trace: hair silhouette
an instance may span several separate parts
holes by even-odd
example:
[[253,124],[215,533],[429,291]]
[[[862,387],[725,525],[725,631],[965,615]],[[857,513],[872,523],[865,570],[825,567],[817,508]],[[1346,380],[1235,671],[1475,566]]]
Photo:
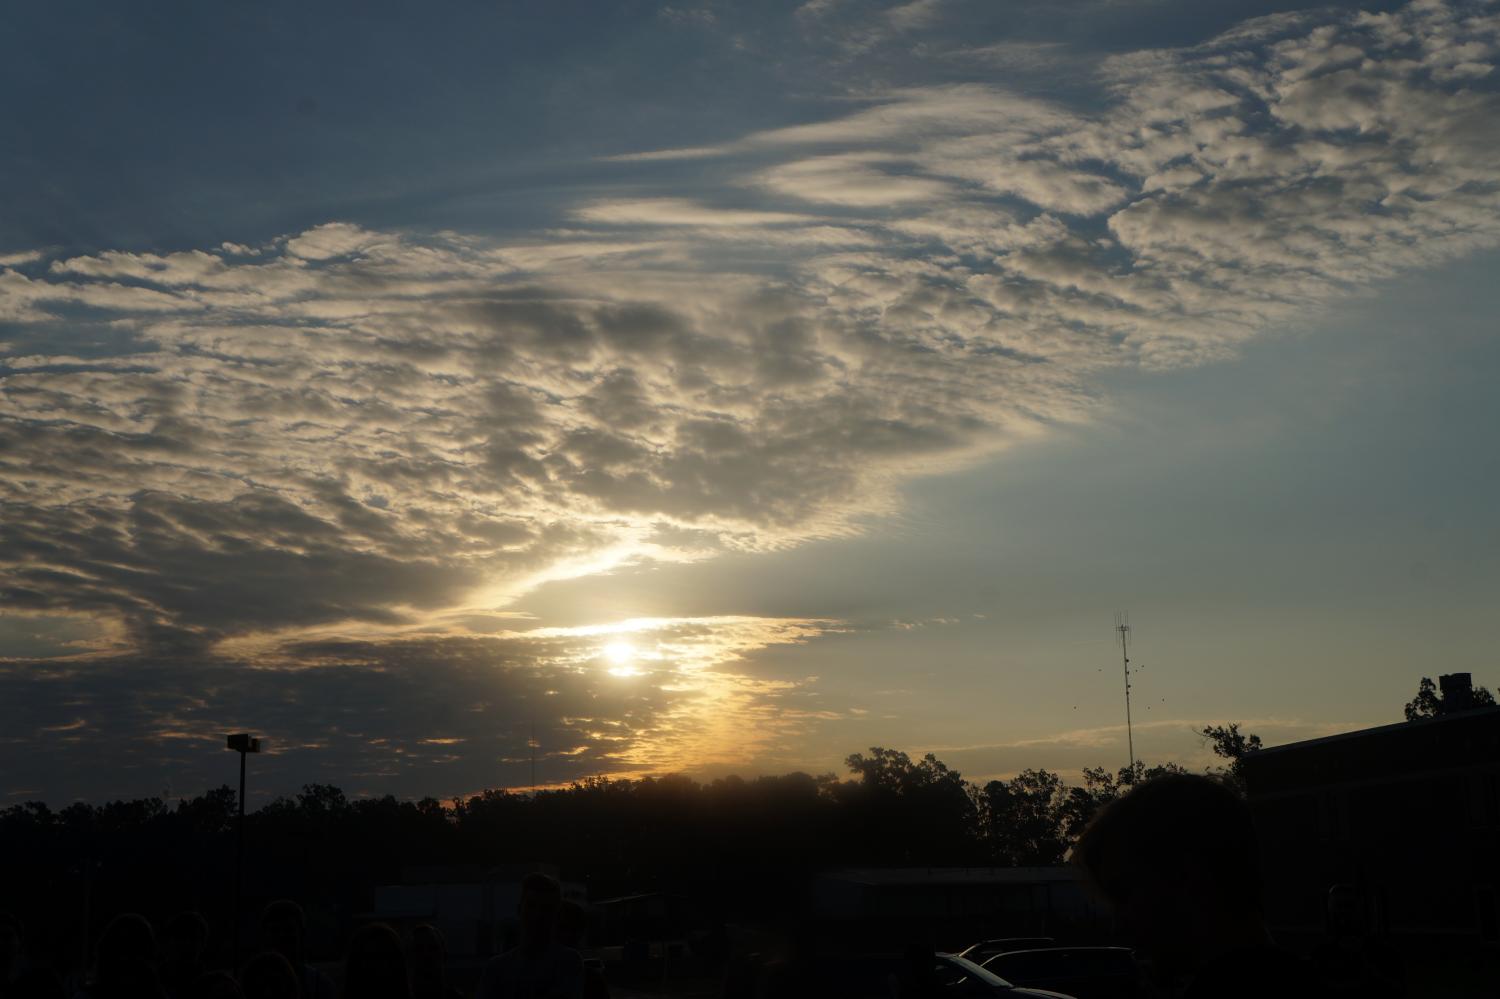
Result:
[[99,941],[96,956],[94,985],[91,994],[98,999],[159,999],[164,996],[154,967],[155,951],[155,936],[150,924],[144,917],[134,913],[125,913],[117,916],[107,925]]
[[188,994],[191,999],[243,999],[244,994],[237,980],[228,971],[215,970],[206,973],[198,978],[193,984]]
[[259,953],[247,963],[240,975],[240,984],[244,999],[300,999],[301,989],[298,972],[283,954],[270,950]]
[[408,957],[412,995],[417,999],[454,999],[459,994],[448,986],[446,964],[446,944],[440,931],[431,924],[423,923],[414,926],[410,932],[408,951]]
[[1105,897],[1160,985],[1185,986],[1187,999],[1272,995],[1294,997],[1314,994],[1310,966],[1273,946],[1262,916],[1257,844],[1247,804],[1222,780],[1175,773],[1142,782],[1100,810],[1082,834],[1073,854]]
[[346,961],[343,995],[346,999],[410,999],[411,994],[406,959],[400,938],[391,927],[383,923],[374,923],[362,927],[355,932],[350,944]]

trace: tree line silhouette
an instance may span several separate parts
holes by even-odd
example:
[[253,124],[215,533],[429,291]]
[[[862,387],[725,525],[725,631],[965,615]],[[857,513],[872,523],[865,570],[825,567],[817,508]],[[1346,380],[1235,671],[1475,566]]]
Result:
[[[681,775],[581,781],[567,788],[524,793],[492,789],[446,803],[433,799],[349,798],[336,786],[310,783],[294,796],[277,798],[246,816],[246,905],[278,897],[298,898],[308,907],[310,940],[334,940],[354,916],[371,911],[375,885],[401,883],[419,867],[441,867],[477,879],[493,867],[549,862],[596,899],[645,891],[671,892],[699,899],[709,917],[782,911],[816,871],[842,867],[923,866],[1025,866],[1059,864],[1096,811],[1140,781],[1186,770],[1175,763],[1085,769],[1078,784],[1045,769],[1027,769],[1006,780],[970,782],[931,754],[915,759],[898,750],[877,747],[846,757],[850,778],[802,773],[701,782]],[[119,911],[137,911],[156,921],[189,909],[226,923],[234,871],[236,793],[225,786],[173,803],[156,797],[53,809],[37,800],[0,810],[0,907],[28,914],[35,944],[60,956],[77,940],[93,940],[103,922]],[[1261,739],[1232,724],[1205,726],[1200,732],[1222,762],[1208,771],[1238,789],[1242,759],[1261,749]],[[1426,677],[1406,712],[1413,720],[1494,702],[1481,686],[1462,705],[1446,704]]]
[[[1082,784],[1068,785],[1054,772],[1036,768],[980,785],[966,780],[931,754],[915,760],[903,752],[878,747],[846,758],[852,779],[802,773],[701,782],[682,776],[584,780],[567,788],[526,793],[492,789],[444,804],[435,799],[347,798],[338,787],[315,783],[246,814],[246,900],[293,896],[307,904],[313,940],[338,934],[340,923],[373,907],[372,886],[398,882],[419,867],[471,868],[475,878],[491,867],[543,861],[557,865],[567,879],[584,882],[594,899],[647,890],[679,893],[742,913],[780,909],[817,870],[837,867],[1043,865],[1059,863],[1092,814],[1135,782],[1183,769],[1175,764],[1084,770]],[[226,786],[172,804],[157,797],[54,809],[35,801],[0,810],[0,875],[5,903],[33,914],[43,949],[61,950],[84,929],[89,940],[108,916],[129,908],[157,921],[180,911],[225,912],[234,870],[235,792]],[[1216,772],[1233,782],[1237,725],[1203,730],[1228,764]]]

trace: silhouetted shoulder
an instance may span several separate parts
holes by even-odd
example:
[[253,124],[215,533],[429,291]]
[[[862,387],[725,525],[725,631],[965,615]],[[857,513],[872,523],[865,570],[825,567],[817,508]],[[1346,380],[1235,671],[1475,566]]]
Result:
[[64,999],[65,993],[61,983],[57,976],[49,970],[40,968],[30,968],[22,972],[3,989],[4,999]]
[[507,999],[536,996],[548,999],[581,999],[584,983],[584,966],[580,954],[572,948],[553,945],[542,949],[515,948],[490,960],[486,966],[477,999]]

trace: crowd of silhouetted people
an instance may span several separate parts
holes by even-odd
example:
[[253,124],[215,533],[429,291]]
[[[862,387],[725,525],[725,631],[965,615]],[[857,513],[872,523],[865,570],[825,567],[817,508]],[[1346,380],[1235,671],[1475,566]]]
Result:
[[[341,968],[341,983],[306,958],[306,918],[300,904],[284,898],[263,907],[256,928],[256,949],[234,969],[210,967],[210,924],[199,912],[183,911],[166,920],[159,929],[139,913],[121,913],[108,922],[93,949],[91,965],[77,980],[64,981],[49,966],[29,960],[25,926],[16,915],[0,912],[0,999],[466,999],[465,993],[449,981],[447,948],[439,928],[425,922],[411,927],[404,937],[386,922],[360,925],[351,936]],[[599,970],[585,965],[577,949],[585,924],[583,907],[563,899],[559,882],[541,873],[523,879],[519,909],[520,943],[487,962],[473,999],[607,999],[608,991]]]

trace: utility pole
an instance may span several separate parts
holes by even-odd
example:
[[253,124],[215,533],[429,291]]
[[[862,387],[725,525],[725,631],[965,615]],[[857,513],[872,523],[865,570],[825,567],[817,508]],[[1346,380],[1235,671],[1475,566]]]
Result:
[[1115,629],[1118,634],[1122,653],[1124,684],[1124,694],[1127,725],[1127,737],[1129,757],[1129,772],[1133,784],[1136,759],[1133,748],[1133,733],[1131,717],[1130,694],[1131,687],[1128,639],[1130,628],[1127,612],[1117,612]]
[[239,781],[236,844],[236,863],[232,897],[232,968],[237,974],[239,953],[244,857],[244,836],[246,789],[246,754],[261,752],[261,740],[245,732],[227,736],[227,748],[239,753]]

